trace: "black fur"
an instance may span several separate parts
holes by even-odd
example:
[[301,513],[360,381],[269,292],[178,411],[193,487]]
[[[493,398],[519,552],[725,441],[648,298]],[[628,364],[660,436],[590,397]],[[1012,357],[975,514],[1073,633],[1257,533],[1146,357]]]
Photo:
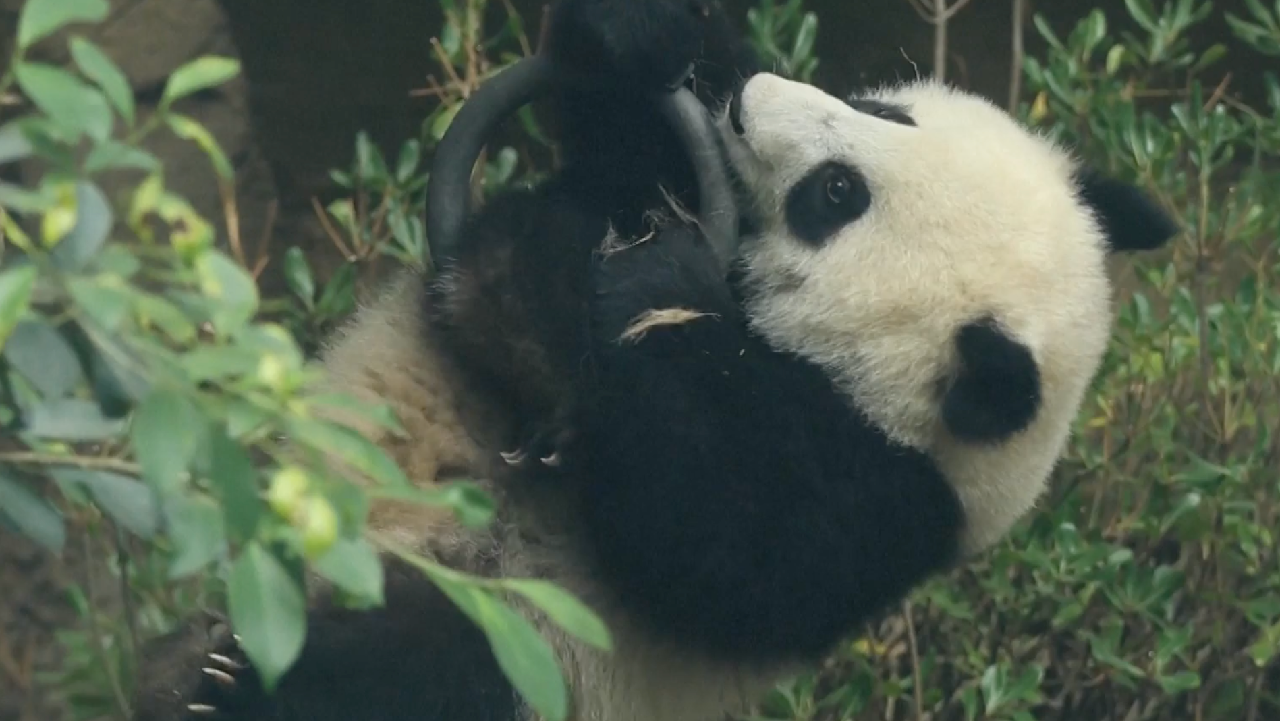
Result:
[[1028,348],[1002,331],[991,318],[985,318],[962,327],[955,340],[960,362],[960,372],[945,393],[942,404],[942,417],[951,433],[963,441],[974,443],[994,443],[1004,440],[1029,426],[1040,408],[1042,398],[1039,368]]
[[422,572],[398,562],[386,563],[385,606],[365,612],[342,609],[327,599],[308,610],[307,642],[298,661],[271,696],[266,694],[222,618],[202,614],[174,632],[152,642],[140,659],[134,721],[488,721],[515,720],[519,702],[515,691],[495,661],[483,633]]
[[1121,253],[1154,250],[1163,246],[1181,230],[1171,215],[1138,187],[1107,177],[1092,169],[1086,169],[1077,175],[1082,201],[1095,212],[1107,237],[1111,252]]
[[573,391],[563,381],[580,373],[587,348],[582,308],[591,257],[610,228],[620,237],[634,239],[650,231],[649,214],[669,209],[662,190],[694,213],[700,207],[694,171],[676,135],[659,113],[650,93],[693,67],[687,83],[707,106],[716,110],[742,80],[758,71],[758,60],[716,0],[561,0],[552,9],[548,48],[565,73],[579,76],[574,85],[550,99],[564,166],[538,188],[508,192],[470,219],[454,266],[456,274],[429,285],[425,302],[435,329],[449,335],[455,353],[480,381],[506,394],[523,430],[511,443],[531,448],[548,440],[564,441],[565,414],[573,402]]
[[[957,496],[931,460],[918,451],[895,445],[853,410],[820,369],[792,355],[775,351],[751,332],[706,243],[689,227],[677,226],[600,262],[593,318],[594,360],[590,400],[575,420],[581,436],[566,454],[566,471],[584,485],[580,512],[597,562],[593,572],[613,589],[619,602],[660,636],[731,662],[815,661],[861,622],[955,559],[962,516]],[[634,319],[652,309],[679,308],[704,314],[681,323],[654,326],[635,340],[618,342]]]

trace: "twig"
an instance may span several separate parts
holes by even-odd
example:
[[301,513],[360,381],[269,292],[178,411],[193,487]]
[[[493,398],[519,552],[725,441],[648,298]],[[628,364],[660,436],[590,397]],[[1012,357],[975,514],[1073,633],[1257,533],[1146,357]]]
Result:
[[544,4],[542,8],[542,12],[537,44],[537,52],[541,53],[547,41],[550,29],[550,4]]
[[1232,79],[1232,74],[1228,71],[1211,95],[1202,106],[1203,111],[1208,112],[1222,100]]
[[940,82],[945,80],[947,63],[948,43],[948,23],[969,4],[972,0],[956,0],[949,6],[946,0],[932,0],[932,6],[926,5],[924,0],[906,0],[913,10],[926,22],[934,26],[933,71],[935,79]]
[[[100,660],[105,671],[121,718],[131,718],[131,709],[120,682],[116,667],[111,661],[102,637],[102,631],[97,622],[97,612],[93,579],[93,565],[86,565],[84,576],[87,605],[87,620],[94,648],[98,653]],[[91,534],[87,533],[83,536],[85,558],[93,558],[91,543]]]
[[121,600],[130,642],[130,658],[135,658],[140,646],[136,623],[136,611],[129,581],[129,570],[131,563],[131,558],[122,533],[118,525],[113,523],[113,538],[120,571],[120,586]]
[[1011,114],[1016,112],[1021,93],[1022,81],[1022,66],[1025,54],[1024,26],[1026,13],[1026,0],[1012,0],[1011,70],[1009,90],[1008,109]]
[[924,703],[922,686],[923,682],[921,666],[918,651],[917,640],[912,617],[912,607],[910,601],[906,599],[903,603],[903,615],[905,620],[913,671],[913,685],[915,709],[915,717],[917,721],[923,718],[923,709]]
[[141,467],[137,464],[112,458],[85,456],[67,456],[29,452],[5,452],[0,454],[0,462],[11,463],[16,465],[71,466],[84,469],[107,470],[139,477],[141,476]]
[[357,257],[346,245],[337,231],[329,221],[327,212],[316,197],[312,196],[311,200],[314,210],[324,230],[331,240],[343,255],[346,260],[355,260]]
[[224,218],[226,222],[229,242],[236,260],[243,267],[248,269],[250,265],[244,253],[242,244],[236,198],[236,193],[234,180],[226,182],[218,182],[218,189],[221,196]]
[[269,251],[274,235],[275,226],[278,219],[278,200],[272,199],[267,207],[267,218],[263,226],[262,235],[258,244],[258,258],[253,269],[253,276],[256,282],[271,260]]

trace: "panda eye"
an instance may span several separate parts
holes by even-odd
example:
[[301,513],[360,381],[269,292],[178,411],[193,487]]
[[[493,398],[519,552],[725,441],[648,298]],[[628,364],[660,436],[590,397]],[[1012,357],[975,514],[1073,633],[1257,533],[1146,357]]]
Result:
[[872,199],[871,189],[866,179],[856,167],[833,159],[812,170],[789,190],[785,207],[786,221],[796,240],[812,247],[819,247],[837,237],[842,229],[861,218],[871,207]]
[[828,179],[826,186],[826,196],[832,205],[840,205],[848,200],[852,190],[852,185],[847,178],[842,175],[838,175]]

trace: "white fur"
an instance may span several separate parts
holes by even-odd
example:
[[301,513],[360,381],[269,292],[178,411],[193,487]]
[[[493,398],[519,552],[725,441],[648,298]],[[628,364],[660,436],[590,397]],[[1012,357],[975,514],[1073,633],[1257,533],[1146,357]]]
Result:
[[[833,373],[861,409],[893,438],[931,453],[958,490],[969,521],[962,548],[971,554],[997,541],[1037,501],[1063,448],[1084,391],[1098,367],[1111,330],[1105,237],[1090,210],[1079,201],[1072,180],[1073,158],[987,101],[926,80],[885,88],[865,96],[905,107],[916,127],[872,117],[815,88],[768,74],[754,76],[743,88],[740,138],[724,117],[719,123],[733,163],[756,201],[762,231],[743,245],[748,279],[755,296],[748,302],[755,327],[778,345],[808,357]],[[988,313],[1031,350],[1041,369],[1043,405],[1031,427],[1001,446],[986,450],[958,442],[942,428],[936,385],[955,365],[953,334],[960,326]],[[871,209],[818,249],[791,238],[783,210],[787,191],[818,164],[841,159],[864,174],[872,195]]]

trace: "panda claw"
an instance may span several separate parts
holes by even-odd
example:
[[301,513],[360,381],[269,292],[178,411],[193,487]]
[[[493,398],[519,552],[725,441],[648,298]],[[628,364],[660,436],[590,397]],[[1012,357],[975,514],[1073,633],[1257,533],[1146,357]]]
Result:
[[229,674],[221,670],[209,667],[205,667],[200,670],[204,673],[212,678],[224,687],[230,688],[235,686],[235,679]]
[[209,653],[208,658],[217,664],[232,671],[240,671],[245,669],[245,666],[223,655],[215,653]]
[[526,453],[522,450],[515,450],[517,451],[505,452],[499,452],[505,462],[509,465],[514,466],[518,466],[523,464],[525,459]]
[[217,708],[206,704],[193,703],[187,706],[187,710],[195,714],[206,715],[210,715],[217,712]]
[[560,453],[557,451],[546,457],[541,458],[540,461],[545,465],[551,467],[559,467],[561,463],[561,458]]

